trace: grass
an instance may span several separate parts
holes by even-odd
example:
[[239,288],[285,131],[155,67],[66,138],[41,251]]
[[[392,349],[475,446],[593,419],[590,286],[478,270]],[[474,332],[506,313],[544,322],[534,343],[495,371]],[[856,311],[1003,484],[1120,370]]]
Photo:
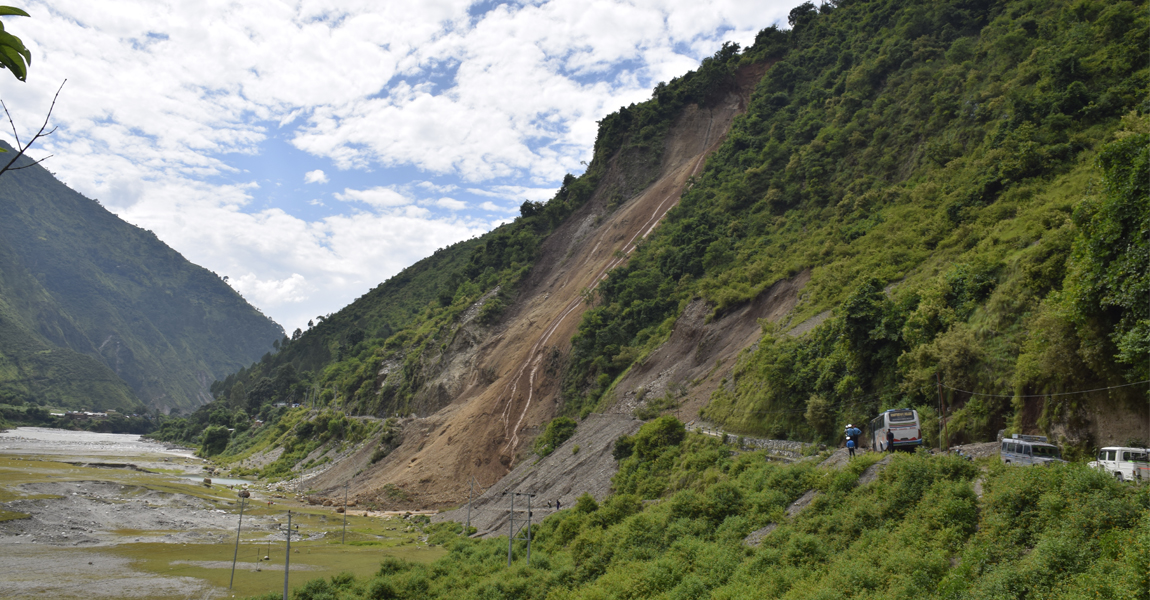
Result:
[[[318,507],[292,508],[292,524],[308,537],[323,532],[324,538],[312,541],[293,541],[290,578],[293,583],[300,584],[309,579],[350,572],[359,577],[369,577],[377,571],[381,560],[393,557],[420,564],[429,563],[445,555],[446,550],[421,543],[423,533],[417,528],[406,532],[409,522],[399,518],[378,518],[349,515],[347,519],[347,545],[340,544],[343,530],[343,517]],[[47,482],[100,481],[136,486],[137,490],[125,490],[125,498],[137,495],[145,490],[190,496],[210,502],[212,507],[238,514],[234,491],[220,486],[207,488],[199,484],[174,482],[169,474],[76,466],[43,457],[0,456],[0,503],[28,499],[52,499],[57,495],[24,493],[20,486]],[[127,543],[101,548],[45,548],[53,559],[65,562],[82,560],[86,553],[117,556],[128,559],[133,569],[165,577],[189,577],[205,581],[218,588],[227,589],[235,540],[233,529],[226,541],[219,543]],[[242,536],[233,592],[237,595],[255,595],[283,589],[284,538],[280,535],[268,543],[269,531],[245,531]],[[255,502],[245,508],[244,517],[273,517],[286,522],[286,508],[278,502],[271,507]],[[110,532],[124,540],[176,531],[120,529]],[[27,514],[0,508],[0,522],[29,517]],[[261,563],[262,571],[255,571],[256,555],[267,556],[269,547],[272,561]]]
[[[363,546],[327,541],[293,542],[289,583],[295,586],[315,577],[328,577],[343,572],[349,572],[359,577],[369,577],[377,573],[382,558],[390,556],[421,564],[430,563],[446,554],[443,548],[413,548],[381,545]],[[110,553],[131,559],[134,568],[159,575],[197,578],[226,589],[231,575],[231,562],[235,548],[234,540],[225,544],[190,544],[186,545],[145,543],[120,545],[110,549]],[[261,563],[262,571],[255,571],[256,556],[266,556],[269,544],[244,541],[240,545],[233,589],[235,596],[255,595],[282,590],[283,574],[284,542],[282,538],[270,544],[271,560]]]
[[26,518],[30,516],[26,513],[4,510],[6,509],[0,509],[0,522],[2,522]]

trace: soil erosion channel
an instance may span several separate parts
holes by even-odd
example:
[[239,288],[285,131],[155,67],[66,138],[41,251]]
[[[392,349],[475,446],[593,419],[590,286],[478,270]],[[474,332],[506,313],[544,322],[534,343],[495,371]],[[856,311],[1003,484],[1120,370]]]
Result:
[[380,491],[386,484],[400,487],[412,506],[443,507],[466,501],[471,477],[485,490],[510,471],[538,426],[559,414],[559,372],[554,365],[565,357],[586,305],[583,298],[615,267],[623,264],[642,238],[648,235],[678,201],[690,178],[700,173],[707,156],[720,146],[734,118],[745,110],[747,96],[764,69],[740,77],[741,89],[706,107],[688,106],[669,130],[658,174],[648,187],[613,210],[609,209],[612,182],[630,176],[612,162],[592,198],[547,239],[528,279],[494,331],[457,353],[467,360],[444,361],[459,365],[439,376],[445,388],[453,388],[449,405],[409,426],[402,445],[377,464],[353,460],[344,469],[334,468],[310,483],[313,489],[338,489],[358,468],[365,471],[350,484],[356,498],[389,504]]

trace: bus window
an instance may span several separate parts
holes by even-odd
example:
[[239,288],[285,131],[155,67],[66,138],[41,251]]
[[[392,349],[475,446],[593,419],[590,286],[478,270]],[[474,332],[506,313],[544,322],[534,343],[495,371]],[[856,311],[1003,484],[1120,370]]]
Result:
[[887,413],[890,422],[895,423],[913,421],[915,419],[913,411],[907,410],[901,410],[899,411],[891,411]]
[[1057,447],[1037,445],[1032,447],[1034,457],[1035,456],[1047,458],[1060,458],[1060,452]]

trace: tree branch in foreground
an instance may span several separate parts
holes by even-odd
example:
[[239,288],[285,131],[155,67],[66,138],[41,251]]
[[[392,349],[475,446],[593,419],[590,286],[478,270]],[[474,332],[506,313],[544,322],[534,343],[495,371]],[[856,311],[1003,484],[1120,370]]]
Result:
[[46,160],[53,155],[50,155],[26,165],[19,167],[11,167],[39,138],[50,135],[56,131],[56,126],[46,132],[49,121],[60,92],[67,80],[65,79],[57,90],[43,124],[38,131],[26,145],[21,144],[17,130],[12,118],[5,104],[0,99],[0,106],[2,106],[12,128],[16,141],[18,152],[3,168],[0,168],[0,176],[9,170],[13,171],[28,168]]

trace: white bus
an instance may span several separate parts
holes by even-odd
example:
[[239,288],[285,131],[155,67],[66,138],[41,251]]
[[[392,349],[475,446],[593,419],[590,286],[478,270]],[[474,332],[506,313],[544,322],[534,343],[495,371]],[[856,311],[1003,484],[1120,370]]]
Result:
[[1056,462],[1065,462],[1061,457],[1060,449],[1056,446],[1049,443],[1045,436],[1037,436],[1013,434],[1011,438],[1003,439],[1000,451],[1000,458],[1004,464],[1023,465],[1046,465]]
[[876,452],[888,451],[887,431],[891,431],[894,435],[893,445],[895,450],[903,449],[913,450],[923,444],[920,421],[916,410],[905,409],[891,409],[884,412],[870,422],[869,430],[871,439],[871,449]]

